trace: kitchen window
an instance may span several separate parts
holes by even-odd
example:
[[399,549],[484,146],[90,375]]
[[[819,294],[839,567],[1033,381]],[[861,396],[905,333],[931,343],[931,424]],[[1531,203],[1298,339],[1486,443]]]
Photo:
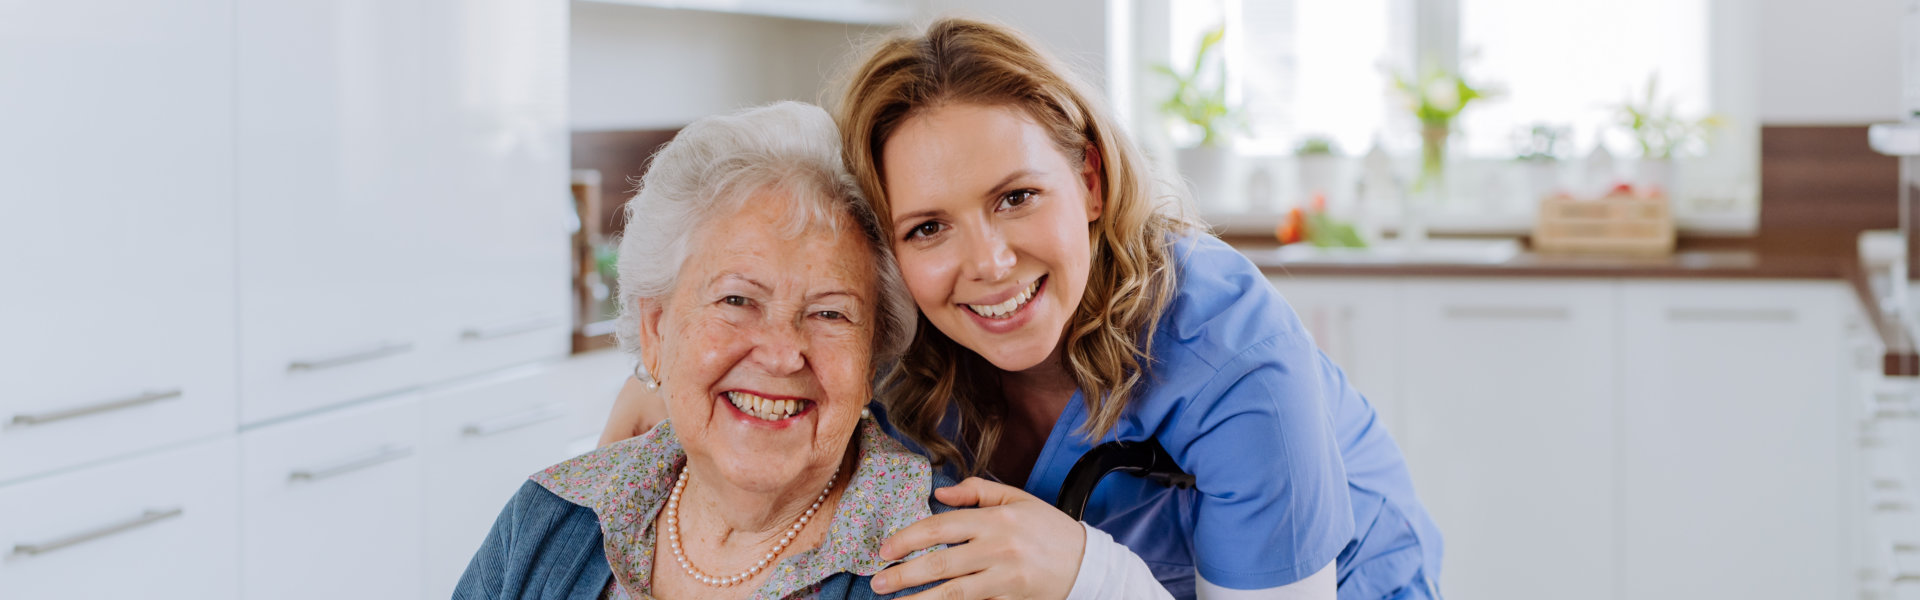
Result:
[[[1419,125],[1392,90],[1392,73],[1414,73],[1417,65],[1436,65],[1499,91],[1496,98],[1471,104],[1454,122],[1448,162],[1449,199],[1433,216],[1435,230],[1520,231],[1529,227],[1537,201],[1515,157],[1526,151],[1536,124],[1555,133],[1561,187],[1578,192],[1593,189],[1584,160],[1602,143],[1615,160],[1617,178],[1633,182],[1641,147],[1620,123],[1619,107],[1625,100],[1643,98],[1650,81],[1656,81],[1657,103],[1685,121],[1713,116],[1717,124],[1701,141],[1684,143],[1674,153],[1671,198],[1683,229],[1727,231],[1750,230],[1757,215],[1758,137],[1756,95],[1757,9],[1735,0],[1624,0],[1602,3],[1579,0],[1177,0],[1138,4],[1138,52],[1144,64],[1191,65],[1198,40],[1209,29],[1224,26],[1222,54],[1229,105],[1238,106],[1242,123],[1233,146],[1257,184],[1246,193],[1279,195],[1282,207],[1307,197],[1293,186],[1292,152],[1310,136],[1330,140],[1347,159],[1343,185],[1358,181],[1360,156],[1377,142],[1395,158],[1402,180],[1411,181],[1418,167]],[[1148,131],[1142,136],[1164,153],[1196,139],[1155,112],[1167,87],[1159,74],[1146,73],[1134,102]],[[1264,213],[1261,198],[1237,203],[1230,211]],[[1344,190],[1328,193],[1336,205],[1352,194]],[[1163,25],[1164,39],[1145,32]]]

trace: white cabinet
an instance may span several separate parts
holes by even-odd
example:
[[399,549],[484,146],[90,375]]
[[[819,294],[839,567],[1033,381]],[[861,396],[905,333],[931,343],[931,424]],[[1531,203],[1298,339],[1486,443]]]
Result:
[[436,0],[429,3],[436,17],[413,34],[427,64],[420,99],[429,107],[424,124],[429,160],[414,160],[428,177],[423,192],[414,199],[432,216],[425,233],[434,242],[418,249],[428,266],[418,276],[425,307],[417,316],[426,329],[421,350],[430,357],[429,381],[487,372],[504,366],[566,356],[571,345],[570,221],[575,213],[569,189],[569,145],[566,118],[567,2],[556,0]]
[[187,598],[212,600],[238,598],[237,446],[232,435],[188,446],[0,487],[0,561],[0,599]]
[[1824,283],[1627,282],[1622,284],[1621,440],[1620,549],[1623,598],[1799,598],[1840,597],[1846,551],[1836,524],[1842,521],[1843,484],[1836,476],[1843,444],[1842,366],[1849,358],[1842,350],[1844,289]]
[[252,423],[414,385],[424,367],[423,278],[433,266],[423,252],[431,239],[426,230],[434,147],[426,141],[430,113],[422,99],[429,67],[414,40],[432,17],[421,3],[366,0],[239,0],[237,13],[239,254],[242,420]]
[[1616,597],[1615,439],[1615,288],[1611,281],[1448,280],[1407,282],[1403,288],[1403,405],[1408,431],[1402,443],[1419,494],[1447,538],[1443,588],[1451,596],[1493,599],[1539,598],[1608,599]]
[[232,430],[234,405],[233,282],[232,6],[230,0],[137,1],[87,0],[33,4],[32,18],[0,18],[0,56],[12,57],[0,71],[0,156],[0,277],[6,288],[0,316],[0,482]]
[[573,384],[565,379],[570,373],[562,363],[521,367],[475,381],[424,393],[427,413],[426,464],[426,532],[427,556],[426,587],[429,597],[447,598],[509,498],[533,473],[568,458],[566,447],[578,433],[571,418],[575,400],[565,391]]
[[1369,400],[1396,440],[1403,440],[1407,432],[1400,400],[1399,311],[1400,283],[1391,280],[1345,277],[1310,277],[1274,276],[1270,281],[1294,310],[1321,350],[1343,370],[1351,384]]
[[423,595],[424,516],[423,409],[419,397],[409,395],[372,402],[241,433],[243,464],[241,473],[242,533],[241,583],[244,597],[292,599],[314,598],[417,599]]
[[255,423],[460,376],[567,354],[570,341],[567,134],[564,115],[566,3],[506,1],[240,0],[238,37],[239,249],[243,422]]

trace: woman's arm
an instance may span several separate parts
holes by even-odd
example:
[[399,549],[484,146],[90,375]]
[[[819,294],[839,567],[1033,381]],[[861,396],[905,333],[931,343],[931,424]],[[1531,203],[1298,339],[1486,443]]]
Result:
[[961,484],[936,490],[935,499],[950,506],[978,506],[938,514],[901,530],[883,544],[881,557],[894,561],[912,552],[944,543],[949,546],[879,572],[871,581],[874,590],[881,593],[946,580],[923,594],[928,597],[980,599],[1001,597],[1049,600],[1088,598],[1171,598],[1139,557],[1105,533],[1070,518],[1057,509],[1020,489],[971,477]]
[[[1116,598],[1162,599],[1171,597],[1158,582],[1142,559],[1104,532],[1082,522],[1087,533],[1086,546],[1078,575],[1066,600],[1092,600]],[[1329,563],[1306,579],[1279,587],[1254,590],[1239,590],[1222,587],[1197,576],[1196,597],[1201,600],[1335,600],[1337,593],[1335,564]]]
[[1198,576],[1221,590],[1282,590],[1301,583],[1311,583],[1354,539],[1355,526],[1347,475],[1330,406],[1342,391],[1319,376],[1320,355],[1307,338],[1287,336],[1264,340],[1223,364],[1213,376],[1196,388],[1193,401],[1159,439],[1180,466],[1195,476],[1198,492],[1192,527],[1194,559]]
[[1202,577],[1197,577],[1197,598],[1204,600],[1335,600],[1337,596],[1337,574],[1334,562],[1328,564],[1306,579],[1279,587],[1259,590],[1238,590],[1222,587],[1207,581]]
[[665,404],[660,397],[633,377],[628,377],[619,393],[613,406],[599,443],[603,447],[645,433],[666,418]]
[[1088,524],[1080,522],[1086,533],[1085,546],[1080,567],[1066,600],[1095,600],[1108,598],[1171,600],[1171,596],[1159,583],[1142,559],[1125,546],[1117,542],[1108,534]]

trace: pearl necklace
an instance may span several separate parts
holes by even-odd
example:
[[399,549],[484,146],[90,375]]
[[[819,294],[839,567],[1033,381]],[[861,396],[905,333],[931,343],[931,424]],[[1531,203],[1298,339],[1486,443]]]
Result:
[[709,576],[690,563],[682,548],[679,536],[677,509],[681,495],[690,477],[690,472],[684,467],[668,499],[666,510],[666,517],[670,547],[680,567],[694,580],[713,587],[726,587],[750,580],[769,565],[771,561],[790,545],[796,536],[824,502],[832,488],[839,469],[837,465],[824,490],[798,520],[785,532],[783,537],[774,548],[753,566],[742,572],[729,576],[721,577]]

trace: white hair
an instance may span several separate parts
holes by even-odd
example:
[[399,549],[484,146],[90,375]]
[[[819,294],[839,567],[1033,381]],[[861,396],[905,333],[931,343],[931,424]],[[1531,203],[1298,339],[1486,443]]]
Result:
[[797,236],[818,226],[838,235],[843,223],[853,225],[865,241],[876,270],[878,297],[873,348],[875,366],[899,357],[911,342],[917,322],[917,310],[908,294],[891,251],[887,232],[842,161],[840,137],[832,118],[820,107],[796,102],[781,102],[731,114],[704,118],[686,127],[654,155],[637,193],[626,205],[627,219],[617,263],[620,312],[616,334],[623,351],[639,352],[638,299],[662,299],[671,293],[688,255],[690,239],[720,216],[730,214],[761,190],[778,189],[791,199],[784,235]]

